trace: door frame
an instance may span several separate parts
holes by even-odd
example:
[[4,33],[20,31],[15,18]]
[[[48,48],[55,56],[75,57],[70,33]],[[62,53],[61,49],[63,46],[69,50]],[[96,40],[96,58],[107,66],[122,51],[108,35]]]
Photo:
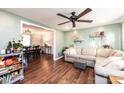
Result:
[[46,30],[52,31],[54,36],[52,37],[54,37],[53,40],[53,60],[56,60],[56,30],[46,27],[33,23],[22,20],[20,22],[20,36],[23,32],[23,24],[32,25]]

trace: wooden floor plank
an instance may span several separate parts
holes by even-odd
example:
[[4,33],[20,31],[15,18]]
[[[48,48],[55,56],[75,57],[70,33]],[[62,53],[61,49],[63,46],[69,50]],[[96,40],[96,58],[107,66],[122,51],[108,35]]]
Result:
[[56,62],[53,61],[52,56],[53,55],[41,55],[41,57],[37,59],[30,60],[28,68],[26,69],[24,74],[25,78],[24,79],[21,83],[26,84],[93,84],[94,82],[94,69],[92,68],[87,67],[87,69],[86,70],[76,69],[73,65],[72,63],[64,62],[64,59],[57,60]]

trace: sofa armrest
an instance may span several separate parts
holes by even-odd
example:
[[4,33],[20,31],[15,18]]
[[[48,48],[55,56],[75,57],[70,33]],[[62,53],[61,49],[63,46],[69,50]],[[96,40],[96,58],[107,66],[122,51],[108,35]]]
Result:
[[95,72],[96,74],[104,77],[108,77],[110,75],[117,76],[124,77],[124,71],[115,70],[108,68],[102,67],[98,66],[100,67],[95,67]]
[[69,49],[67,49],[64,51],[64,55],[69,55]]

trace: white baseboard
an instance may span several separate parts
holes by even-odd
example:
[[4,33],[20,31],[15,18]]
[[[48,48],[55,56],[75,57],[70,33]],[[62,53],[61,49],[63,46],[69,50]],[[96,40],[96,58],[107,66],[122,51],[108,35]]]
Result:
[[61,56],[59,57],[54,59],[54,61],[56,61],[64,57],[65,56]]

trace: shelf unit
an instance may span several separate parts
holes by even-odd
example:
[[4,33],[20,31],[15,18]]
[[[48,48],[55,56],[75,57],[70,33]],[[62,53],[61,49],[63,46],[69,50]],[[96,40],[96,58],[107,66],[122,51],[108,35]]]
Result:
[[4,54],[0,55],[0,57],[5,57],[3,58],[10,57],[11,60],[11,57],[16,57],[18,60],[18,62],[15,62],[10,65],[5,66],[0,68],[0,84],[11,84],[16,82],[20,80],[23,80],[24,79],[24,75],[23,72],[24,74],[23,70],[24,72],[23,61],[22,63],[23,59],[23,53],[21,52],[22,53],[18,53]]
[[82,40],[74,40],[74,43],[82,43],[84,41]]

